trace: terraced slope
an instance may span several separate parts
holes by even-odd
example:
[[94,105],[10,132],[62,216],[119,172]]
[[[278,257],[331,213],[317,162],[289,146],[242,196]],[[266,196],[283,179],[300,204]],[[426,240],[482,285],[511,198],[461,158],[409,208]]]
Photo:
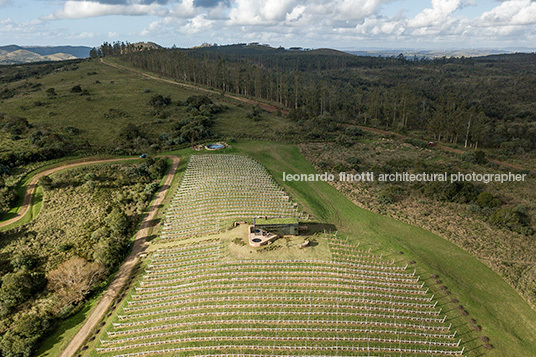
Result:
[[[432,355],[455,356],[464,354],[460,342],[441,310],[415,272],[362,250],[337,235],[324,233],[316,238],[328,241],[331,259],[288,259],[284,260],[262,259],[239,259],[231,253],[229,240],[214,238],[189,239],[179,244],[159,249],[152,255],[142,277],[113,319],[92,355],[103,356],[140,356],[144,355],[191,356],[225,355],[242,356],[378,356],[395,355],[428,356]],[[184,198],[189,190],[203,192],[206,196],[190,194],[203,206],[202,199],[224,191],[229,199],[242,193],[250,177],[263,177],[261,169],[258,176],[245,176],[251,170],[239,167],[253,162],[242,157],[215,155],[192,157],[177,197]],[[217,178],[218,185],[210,180],[198,180],[208,172],[199,169],[200,165]],[[263,179],[268,191],[277,192],[272,181]],[[222,172],[222,162],[226,164],[227,175]],[[291,205],[284,199],[283,209]],[[168,215],[168,225],[173,223]]]
[[262,165],[247,156],[233,155],[212,155],[192,155],[180,186],[176,193],[166,216],[162,234],[162,239],[181,239],[193,236],[198,236],[216,232],[220,230],[224,224],[234,219],[251,219],[257,216],[298,216],[297,210],[287,194],[277,185]]

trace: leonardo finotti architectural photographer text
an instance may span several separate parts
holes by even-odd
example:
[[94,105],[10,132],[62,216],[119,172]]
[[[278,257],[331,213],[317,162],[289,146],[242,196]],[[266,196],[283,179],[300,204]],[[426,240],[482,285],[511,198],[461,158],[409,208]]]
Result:
[[490,173],[483,174],[474,172],[470,173],[463,173],[459,172],[455,173],[427,173],[425,172],[419,173],[399,172],[388,174],[383,173],[377,174],[369,171],[355,174],[351,173],[341,172],[337,175],[325,172],[321,174],[292,174],[283,172],[283,181],[324,181],[331,182],[337,180],[343,182],[371,182],[375,181],[384,182],[455,182],[479,182],[484,183],[497,182],[501,183],[510,182],[524,182],[527,174],[501,173],[490,174]]

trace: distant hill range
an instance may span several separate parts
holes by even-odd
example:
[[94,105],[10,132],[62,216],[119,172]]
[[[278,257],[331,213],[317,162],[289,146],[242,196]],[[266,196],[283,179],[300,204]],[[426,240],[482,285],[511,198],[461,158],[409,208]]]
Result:
[[10,45],[6,46],[0,46],[0,65],[4,64],[15,64],[45,61],[57,61],[89,57],[90,47],[80,46],[46,46],[42,47],[38,46],[32,47],[24,47],[16,45]]
[[518,52],[532,52],[530,51],[517,51],[505,49],[470,49],[448,50],[421,50],[417,49],[413,50],[409,49],[390,50],[386,49],[373,49],[369,50],[349,50],[344,52],[359,56],[391,57],[395,57],[401,54],[407,58],[413,58],[415,57],[420,58],[427,57],[425,58],[458,57],[480,57],[503,54],[508,54]]
[[264,55],[283,54],[290,55],[298,53],[302,53],[309,56],[314,55],[337,56],[342,57],[350,55],[369,57],[398,57],[401,53],[407,60],[415,57],[420,58],[429,58],[429,59],[445,57],[483,57],[497,55],[519,53],[530,53],[534,50],[524,49],[475,49],[441,50],[409,49],[389,49],[375,48],[359,50],[340,50],[325,48],[312,49],[308,48],[296,47],[285,48],[283,47],[272,47],[267,44],[261,44],[257,42],[251,43],[243,43],[228,45],[217,45],[205,44],[186,49],[195,52],[213,52],[226,54],[243,55]]

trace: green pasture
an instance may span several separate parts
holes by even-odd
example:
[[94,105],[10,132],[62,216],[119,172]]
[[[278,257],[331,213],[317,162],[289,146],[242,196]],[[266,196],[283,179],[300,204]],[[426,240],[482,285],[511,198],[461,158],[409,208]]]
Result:
[[[265,142],[252,141],[235,143],[233,151],[249,155],[261,162],[281,185],[290,192],[292,197],[318,220],[334,224],[338,232],[354,242],[361,242],[361,247],[370,247],[372,251],[398,261],[401,265],[414,260],[418,274],[422,276],[429,286],[437,283],[428,277],[435,273],[453,295],[447,296],[438,289],[439,302],[444,305],[444,310],[456,309],[457,304],[450,303],[451,298],[456,298],[469,314],[465,317],[458,316],[453,322],[453,326],[460,331],[466,330],[469,336],[463,336],[464,341],[476,339],[480,336],[488,336],[494,348],[490,352],[478,347],[478,343],[474,343],[469,355],[510,356],[514,357],[536,355],[536,312],[498,275],[464,250],[438,236],[427,231],[360,208],[346,198],[327,182],[283,182],[283,172],[294,174],[317,172],[304,158],[294,145]],[[479,333],[472,333],[468,319],[474,319],[483,330]]]

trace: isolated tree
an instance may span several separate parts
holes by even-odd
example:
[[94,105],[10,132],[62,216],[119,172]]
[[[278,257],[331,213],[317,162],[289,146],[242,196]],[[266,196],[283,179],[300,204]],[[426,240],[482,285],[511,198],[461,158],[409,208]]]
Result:
[[74,303],[82,301],[85,297],[103,277],[105,270],[103,266],[97,263],[88,261],[80,257],[74,257],[61,264],[55,269],[48,274],[49,287],[59,295],[63,304]]
[[92,58],[97,58],[98,56],[98,52],[96,48],[94,46],[90,51],[89,55],[91,59]]

